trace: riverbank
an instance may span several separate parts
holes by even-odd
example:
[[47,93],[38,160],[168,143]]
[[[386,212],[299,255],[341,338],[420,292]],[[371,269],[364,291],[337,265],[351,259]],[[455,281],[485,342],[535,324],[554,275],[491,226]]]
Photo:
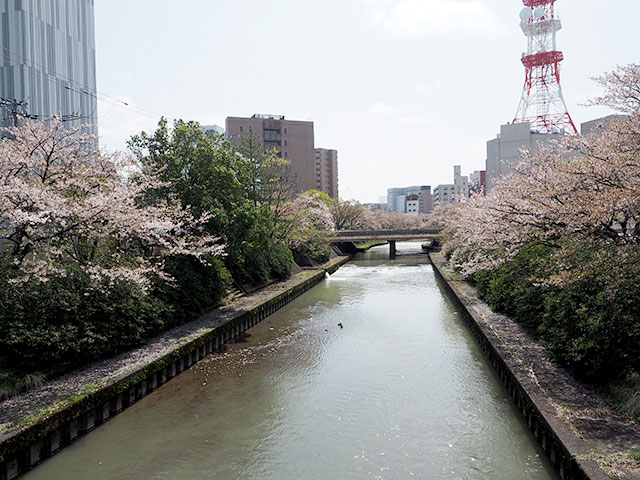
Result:
[[191,322],[168,331],[139,348],[113,358],[101,361],[67,374],[40,387],[0,402],[0,480],[11,480],[76,439],[117,414],[209,354],[221,349],[226,343],[240,339],[245,331],[324,279],[327,273],[331,274],[348,261],[350,257],[337,257],[316,269],[299,272],[286,281],[272,284],[257,292],[240,298],[229,305],[216,309]]
[[611,409],[595,389],[578,381],[562,367],[548,360],[543,348],[528,331],[505,316],[494,312],[478,297],[475,288],[450,270],[443,256],[438,253],[431,253],[430,257],[437,273],[445,283],[449,291],[465,312],[468,324],[529,425],[537,440],[542,445],[563,478],[568,479],[604,479],[613,478],[640,479],[640,425],[622,418]]

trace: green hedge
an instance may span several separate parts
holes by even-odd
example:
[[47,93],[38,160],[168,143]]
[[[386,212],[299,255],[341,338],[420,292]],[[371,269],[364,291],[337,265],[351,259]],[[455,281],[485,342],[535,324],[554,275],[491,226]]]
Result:
[[640,269],[630,272],[626,279],[618,284],[615,290],[610,289],[610,283],[606,273],[587,279],[578,281],[562,288],[536,285],[533,279],[541,276],[548,267],[548,260],[552,250],[547,247],[533,246],[522,250],[515,259],[493,270],[477,272],[471,279],[477,286],[479,294],[494,310],[507,314],[516,321],[532,328],[547,349],[552,358],[569,367],[580,377],[588,381],[603,382],[617,378],[629,371],[640,371],[640,303],[637,299],[640,293]]
[[8,371],[14,375],[41,372],[51,376],[98,359],[121,353],[144,343],[164,330],[193,319],[198,315],[218,305],[230,285],[230,275],[220,260],[212,259],[207,267],[191,257],[174,257],[167,260],[167,272],[175,278],[172,282],[157,281],[150,292],[143,292],[137,284],[121,281],[97,284],[81,271],[73,271],[65,277],[53,277],[48,282],[31,281],[19,286],[6,282],[0,289],[0,366],[0,373]]

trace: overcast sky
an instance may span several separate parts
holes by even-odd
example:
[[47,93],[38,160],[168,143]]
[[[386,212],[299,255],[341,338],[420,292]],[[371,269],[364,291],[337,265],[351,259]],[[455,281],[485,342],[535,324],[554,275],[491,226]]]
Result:
[[[371,203],[386,195],[386,188],[420,184],[452,183],[453,165],[460,164],[464,175],[485,167],[486,141],[495,137],[500,125],[512,120],[522,91],[525,70],[519,60],[527,42],[520,29],[518,15],[523,6],[521,0],[181,0],[95,0],[100,145],[110,150],[124,149],[126,138],[142,130],[154,130],[160,115],[224,126],[225,117],[268,113],[285,115],[290,120],[314,120],[316,147],[335,148],[339,154],[339,196]],[[638,35],[640,0],[557,0],[557,9],[564,24],[557,41],[566,58],[562,65],[562,85],[570,113],[577,124],[611,112],[579,105],[600,92],[590,78],[619,65],[640,61],[640,42]],[[128,108],[113,99],[129,102]]]

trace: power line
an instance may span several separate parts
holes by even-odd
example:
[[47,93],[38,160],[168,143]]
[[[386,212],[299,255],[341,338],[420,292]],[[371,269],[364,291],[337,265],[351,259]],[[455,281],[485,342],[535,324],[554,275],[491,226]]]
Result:
[[[81,84],[59,73],[54,73],[46,66],[13,51],[5,46],[0,47],[7,52],[0,52],[3,57],[11,62],[22,61],[26,64],[35,67],[33,71],[43,79],[47,81],[57,83],[66,89],[77,93],[92,96],[98,100],[98,96],[103,97],[144,115],[151,116],[156,119],[163,116],[155,112],[151,111],[96,90],[88,90]],[[96,112],[95,109],[90,116],[85,115],[78,118],[93,118]]]
[[[33,68],[32,73],[46,81],[56,83],[66,89],[81,94],[89,94],[89,92],[81,91],[71,87],[66,83],[52,74],[47,75],[43,71],[32,67],[39,66],[44,69],[47,68],[36,62],[32,61],[30,66]],[[62,114],[61,117],[63,121],[67,121],[93,118],[96,113],[97,107],[90,114],[81,116],[80,111],[67,114]],[[0,54],[11,62],[16,61],[9,55],[0,51]],[[1,47],[5,50],[11,52],[7,47]],[[39,116],[32,115],[31,118],[36,118]]]
[[[23,100],[13,99],[8,99],[0,96],[0,107],[9,107],[9,112],[12,119],[13,126],[18,126],[18,117],[33,119],[40,119],[42,116],[29,113],[27,109],[28,102]],[[61,121],[65,122],[75,120],[79,118],[79,114],[65,114],[60,116]]]

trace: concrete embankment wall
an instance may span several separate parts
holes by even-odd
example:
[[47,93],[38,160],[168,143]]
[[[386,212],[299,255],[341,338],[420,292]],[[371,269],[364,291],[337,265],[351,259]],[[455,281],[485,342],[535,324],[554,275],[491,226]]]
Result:
[[334,261],[322,270],[314,271],[310,276],[251,309],[235,316],[222,325],[204,333],[124,378],[85,395],[80,395],[43,418],[5,438],[0,444],[0,480],[12,480],[71,443],[124,410],[180,373],[210,354],[221,350],[226,343],[242,338],[244,332],[322,281],[327,273],[331,274],[348,261],[348,257]]
[[526,421],[530,430],[564,480],[605,480],[610,478],[597,465],[593,460],[575,458],[583,452],[574,432],[570,430],[564,422],[553,414],[554,408],[546,397],[538,390],[531,388],[531,381],[526,370],[509,354],[508,349],[477,312],[471,303],[456,286],[456,281],[450,279],[447,271],[430,255],[431,261],[438,278],[442,280],[450,296],[461,309],[468,326],[480,345],[481,349],[500,378],[517,408]]

